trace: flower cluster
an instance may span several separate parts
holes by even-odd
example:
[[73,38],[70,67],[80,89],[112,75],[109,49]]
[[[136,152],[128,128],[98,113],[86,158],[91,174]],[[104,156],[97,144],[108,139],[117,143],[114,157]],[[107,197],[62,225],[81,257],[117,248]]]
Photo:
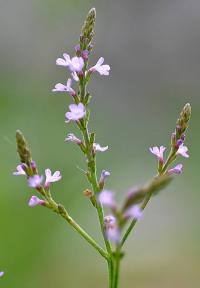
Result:
[[[109,75],[110,65],[104,64],[104,58],[102,57],[97,61],[96,65],[92,66],[93,67],[88,68],[88,58],[91,50],[82,50],[79,44],[75,46],[75,50],[76,56],[71,58],[68,54],[64,53],[62,58],[58,58],[55,63],[60,66],[67,67],[69,70],[73,79],[77,82],[82,83],[86,85],[94,71],[97,72],[101,75]],[[84,102],[84,99],[80,99],[75,91],[72,87],[72,79],[68,78],[66,85],[61,83],[57,83],[52,91],[55,92],[67,92],[75,98],[76,105],[75,103],[68,106],[70,111],[65,114],[66,120],[67,123],[71,121],[77,121],[85,117],[86,115],[85,103],[82,103],[81,100]]]
[[180,163],[173,167],[169,169],[168,168],[170,164],[176,160],[177,156],[180,155],[185,158],[189,158],[188,150],[187,146],[184,145],[185,137],[185,132],[187,128],[191,113],[191,109],[190,104],[186,104],[180,114],[180,117],[178,118],[176,127],[175,132],[172,133],[171,140],[171,150],[166,161],[164,159],[164,153],[166,149],[167,148],[163,146],[157,147],[157,146],[149,148],[150,152],[156,156],[158,160],[158,170],[159,174],[168,173],[169,175],[176,174],[181,174],[183,169],[183,165]]
[[[45,175],[46,177],[44,183],[43,182],[44,178],[43,175],[41,175],[37,174],[37,168],[35,162],[33,161],[30,166],[29,168],[26,163],[22,163],[17,166],[15,172],[13,172],[13,175],[17,176],[22,175],[26,175],[27,177],[27,183],[29,187],[34,188],[39,192],[43,194],[43,190],[48,191],[50,187],[51,183],[59,181],[62,177],[60,171],[56,171],[52,174],[51,170],[49,168],[45,170]],[[36,196],[32,196],[29,201],[28,203],[29,207],[33,207],[39,205],[46,205],[46,201],[41,199]]]

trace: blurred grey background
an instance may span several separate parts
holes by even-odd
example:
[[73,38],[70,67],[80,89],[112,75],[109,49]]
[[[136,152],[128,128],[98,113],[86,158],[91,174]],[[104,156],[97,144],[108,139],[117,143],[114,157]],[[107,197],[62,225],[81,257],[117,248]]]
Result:
[[80,287],[95,288],[107,287],[106,263],[60,219],[48,210],[37,207],[33,209],[28,208],[27,202],[33,192],[27,185],[23,178],[11,176],[18,162],[15,144],[15,129],[21,129],[27,137],[41,172],[48,166],[53,170],[60,169],[63,175],[62,181],[54,185],[53,192],[57,201],[62,202],[76,219],[101,242],[94,211],[81,193],[88,185],[77,165],[84,169],[85,165],[83,157],[75,145],[66,144],[64,140],[66,133],[77,131],[73,124],[65,125],[63,116],[72,100],[68,95],[52,93],[51,90],[57,82],[64,83],[68,74],[63,68],[55,65],[55,61],[64,52],[73,53],[73,48],[77,43],[83,21],[89,9],[95,5],[97,11],[96,34],[94,39],[95,49],[90,61],[92,66],[100,56],[105,57],[105,62],[111,66],[111,73],[109,77],[94,76],[89,88],[93,96],[91,107],[91,129],[97,130],[97,142],[110,147],[109,151],[98,156],[99,174],[101,169],[110,169],[111,176],[108,182],[108,188],[116,191],[119,202],[130,186],[140,183],[144,183],[156,173],[156,161],[148,151],[148,147],[154,145],[168,145],[171,133],[174,129],[177,116],[185,103],[190,102],[192,106],[192,119],[186,142],[190,152],[190,160],[179,159],[184,165],[184,173],[175,179],[169,188],[152,200],[128,241],[126,245],[126,257],[122,265],[121,287],[153,288],[190,287],[195,288],[199,287],[200,248],[199,211],[200,196],[199,191],[199,154],[200,138],[198,130],[200,117],[200,80],[200,0],[142,0],[76,1],[0,0],[0,59],[1,79],[0,102],[0,177],[1,181],[0,202],[1,231],[0,238],[0,270],[5,270],[5,276],[0,279],[0,286],[7,288],[15,287],[26,288]]

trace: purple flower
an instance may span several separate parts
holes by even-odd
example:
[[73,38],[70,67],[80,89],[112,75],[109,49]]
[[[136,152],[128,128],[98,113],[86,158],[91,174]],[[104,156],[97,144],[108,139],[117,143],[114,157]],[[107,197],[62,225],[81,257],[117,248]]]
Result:
[[38,205],[44,205],[45,201],[40,199],[36,196],[32,196],[29,201],[28,204],[29,207],[34,207]]
[[102,170],[102,171],[99,181],[99,186],[101,190],[102,190],[105,184],[105,180],[110,176],[110,172],[106,170]]
[[85,116],[86,113],[84,105],[81,103],[77,104],[79,105],[73,104],[69,105],[69,108],[70,112],[67,112],[65,115],[68,120],[64,121],[67,123],[71,121],[77,121],[81,119]]
[[82,56],[84,60],[87,60],[89,55],[89,51],[88,50],[84,50],[82,53]]
[[110,176],[110,172],[106,170],[102,170],[101,177],[100,178],[100,182],[104,182],[106,178],[108,178]]
[[105,152],[107,149],[108,151],[108,146],[102,147],[103,146],[99,146],[101,145],[97,143],[93,143],[93,148],[96,153],[96,151]]
[[21,164],[16,167],[16,171],[12,173],[14,174],[13,175],[17,176],[20,175],[26,175],[26,174],[23,168],[24,164]]
[[78,72],[78,73],[82,72],[83,67],[84,65],[84,61],[82,57],[78,57],[76,56],[70,59],[70,56],[68,54],[64,53],[63,55],[64,59],[60,58],[59,58],[56,60],[56,64],[61,66],[68,67],[69,67],[70,71],[73,72]]
[[116,219],[113,215],[109,215],[104,217],[104,224],[106,236],[108,239],[109,240],[114,243],[118,243],[120,240],[120,232],[117,226]]
[[28,178],[28,183],[29,187],[36,188],[40,186],[43,180],[43,176],[37,175],[37,174],[33,176]]
[[182,173],[183,165],[181,164],[177,164],[175,167],[168,170],[168,174],[171,174],[169,175],[174,174],[181,174]]
[[64,53],[63,55],[64,59],[60,58],[59,57],[56,61],[56,64],[62,66],[66,67],[69,66],[70,58],[70,56],[68,54]]
[[156,157],[157,157],[159,161],[163,162],[163,154],[166,148],[167,147],[161,146],[160,147],[160,148],[156,146],[154,147],[150,147],[149,149],[152,154],[156,155]]
[[142,211],[138,205],[134,205],[132,206],[125,211],[124,215],[126,218],[133,217],[133,218],[138,220],[139,219],[140,219],[142,215]]
[[51,91],[56,92],[70,92],[68,93],[72,96],[75,96],[76,94],[76,92],[72,89],[71,84],[72,84],[72,80],[69,78],[67,81],[66,85],[64,85],[60,83],[56,84],[54,89]]
[[80,50],[80,44],[77,44],[77,46],[76,44],[74,48],[76,52],[79,52]]
[[1,278],[4,274],[4,271],[0,271],[0,276]]
[[112,208],[116,206],[116,204],[114,198],[114,193],[112,191],[106,190],[104,190],[99,194],[98,199],[99,201],[102,205],[107,206]]
[[109,75],[110,67],[109,65],[102,65],[104,61],[104,59],[102,56],[98,61],[95,66],[94,66],[89,69],[90,72],[94,72],[96,71],[101,75]]
[[74,143],[79,145],[83,142],[78,138],[72,133],[69,133],[65,139],[65,141],[73,142]]
[[176,146],[177,148],[181,146],[182,145],[184,141],[182,139],[178,139],[176,142]]
[[45,170],[46,179],[45,184],[46,187],[50,185],[50,183],[56,182],[60,180],[62,177],[60,171],[55,171],[53,175],[51,171],[49,168]]
[[82,72],[83,67],[84,65],[84,61],[82,57],[76,57],[76,56],[72,58],[69,63],[69,68],[71,71],[72,72],[78,72],[78,73]]
[[183,142],[179,147],[176,153],[176,155],[181,155],[186,158],[190,157],[189,156],[187,153],[188,149],[186,146],[184,146]]

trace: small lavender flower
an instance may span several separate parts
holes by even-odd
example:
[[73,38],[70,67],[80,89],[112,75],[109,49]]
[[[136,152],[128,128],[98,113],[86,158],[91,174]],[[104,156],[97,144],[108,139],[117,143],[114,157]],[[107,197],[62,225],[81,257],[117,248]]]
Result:
[[104,217],[104,222],[105,228],[108,228],[106,229],[110,228],[114,228],[116,224],[116,218],[112,215],[108,215]]
[[171,174],[169,175],[174,174],[181,174],[182,173],[183,165],[181,164],[177,164],[175,167],[168,170],[168,174]]
[[52,174],[51,170],[48,168],[45,170],[46,179],[45,184],[46,187],[50,185],[50,183],[56,182],[60,180],[62,177],[60,171],[56,171]]
[[108,178],[110,176],[110,172],[106,170],[102,170],[101,177],[100,178],[100,182],[104,181],[102,182],[104,182],[106,178]]
[[55,92],[70,92],[68,93],[72,96],[75,96],[76,95],[76,91],[75,93],[74,89],[72,89],[71,84],[72,84],[72,80],[69,78],[67,81],[66,85],[64,85],[60,83],[56,84],[55,87],[52,91]]
[[77,104],[79,105],[73,104],[69,105],[69,108],[70,112],[67,112],[65,115],[68,120],[64,121],[67,123],[71,121],[77,121],[83,118],[86,114],[85,108],[83,104],[81,103]]
[[113,215],[109,215],[104,217],[104,223],[105,231],[107,239],[114,243],[118,243],[120,240],[120,232],[117,226],[116,219]]
[[116,205],[114,198],[114,194],[113,192],[108,190],[105,190],[103,191],[99,194],[98,199],[101,204],[105,206],[107,206],[111,208],[115,207]]
[[83,142],[72,133],[70,133],[66,136],[65,141],[72,142],[79,145]]
[[101,190],[102,190],[105,184],[105,180],[110,176],[110,172],[106,170],[102,170],[102,171],[99,181],[99,186]]
[[74,48],[76,53],[80,51],[80,44],[78,44],[74,46]]
[[187,153],[188,149],[187,146],[184,146],[183,142],[179,147],[176,153],[176,155],[181,155],[186,158],[189,158],[189,155]]
[[164,161],[163,154],[166,148],[167,147],[161,146],[160,147],[160,148],[156,146],[154,147],[150,147],[149,149],[152,154],[156,155],[156,156],[160,162],[163,162]]
[[100,58],[97,62],[95,66],[91,67],[89,70],[89,72],[95,72],[95,71],[99,73],[101,75],[107,75],[105,76],[109,75],[110,67],[109,65],[102,65],[104,61],[104,59],[105,58],[101,57]]
[[66,67],[69,66],[70,58],[70,56],[68,54],[64,53],[63,56],[63,58],[59,58],[56,60],[56,64],[62,66]]
[[35,188],[40,187],[41,184],[43,180],[43,176],[37,175],[37,174],[33,176],[28,178],[28,183],[29,187]]
[[132,206],[126,210],[124,214],[125,218],[128,218],[133,217],[133,218],[138,220],[139,219],[140,219],[142,215],[142,211],[138,205],[134,205]]
[[176,142],[176,147],[178,148],[182,145],[184,141],[182,139],[178,139]]
[[89,52],[88,50],[84,50],[82,53],[82,56],[84,60],[88,60]]
[[45,201],[40,199],[36,196],[32,196],[29,201],[28,204],[29,207],[34,207],[38,205],[44,205]]
[[76,56],[70,59],[70,56],[68,54],[64,53],[63,55],[64,59],[60,58],[59,58],[56,60],[56,64],[61,66],[68,67],[69,67],[70,71],[73,72],[78,72],[78,73],[82,72],[83,67],[84,65],[84,61],[82,57],[78,57]]
[[97,151],[104,152],[108,150],[108,146],[103,146],[105,147],[99,146],[101,145],[97,143],[93,143],[93,148],[95,153]]
[[4,271],[0,271],[0,277],[4,276],[5,272],[4,274]]
[[83,67],[84,65],[84,61],[82,57],[76,57],[76,56],[72,58],[69,62],[69,68],[71,71],[72,72],[78,72],[78,73],[82,72]]
[[24,164],[21,164],[16,167],[16,171],[12,173],[14,174],[13,175],[17,176],[22,175],[26,175],[26,174],[23,168]]

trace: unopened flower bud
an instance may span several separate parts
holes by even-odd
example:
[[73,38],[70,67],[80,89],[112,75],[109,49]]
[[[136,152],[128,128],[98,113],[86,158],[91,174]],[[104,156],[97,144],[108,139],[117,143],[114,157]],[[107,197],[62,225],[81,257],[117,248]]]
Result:
[[103,170],[100,177],[99,184],[100,189],[102,190],[105,184],[105,180],[110,176],[110,172],[106,170]]
[[176,125],[177,123],[176,131],[177,129],[177,138],[180,138],[185,131],[187,129],[188,125],[191,115],[191,107],[189,103],[187,103],[183,108],[178,119]]

